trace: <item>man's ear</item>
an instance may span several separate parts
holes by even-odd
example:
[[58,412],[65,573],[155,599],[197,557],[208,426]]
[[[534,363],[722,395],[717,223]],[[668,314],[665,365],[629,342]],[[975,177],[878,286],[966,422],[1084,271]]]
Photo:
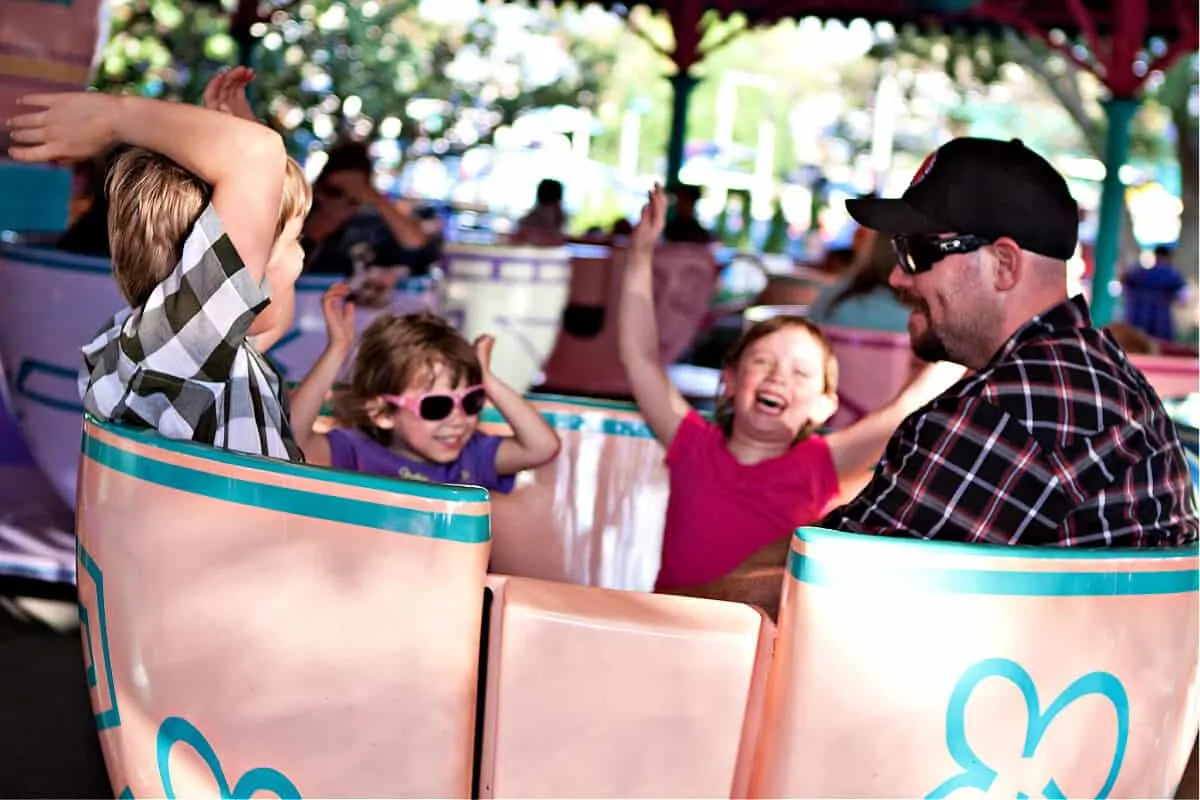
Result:
[[1021,250],[1015,241],[1007,237],[1003,237],[993,242],[992,249],[994,257],[993,273],[995,290],[1001,292],[1010,291],[1018,285],[1022,277],[1023,263]]
[[817,428],[824,426],[836,413],[839,407],[839,402],[836,393],[832,392],[825,392],[815,398],[812,404],[812,412],[810,416],[810,420]]

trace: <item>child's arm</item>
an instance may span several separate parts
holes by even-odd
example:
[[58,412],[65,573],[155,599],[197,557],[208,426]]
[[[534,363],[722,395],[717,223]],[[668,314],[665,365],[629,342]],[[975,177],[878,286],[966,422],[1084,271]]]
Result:
[[948,362],[938,362],[926,366],[884,407],[868,415],[849,427],[826,436],[840,481],[844,481],[873,466],[881,457],[888,442],[895,430],[905,418],[935,398],[963,377],[966,371],[964,367]]
[[114,96],[91,92],[26,95],[18,102],[27,112],[9,120],[13,144],[9,151],[14,160],[67,162],[88,158],[121,141],[160,153],[212,186],[212,203],[229,238],[254,282],[261,283],[275,235],[287,158],[280,136],[265,126],[225,114],[193,106],[128,96]]
[[327,290],[323,297],[322,308],[326,323],[328,342],[325,350],[296,389],[290,395],[292,425],[297,441],[309,464],[329,467],[331,458],[327,435],[312,430],[325,400],[350,352],[354,336],[354,304],[346,300],[350,289],[340,282]]
[[517,392],[490,371],[490,357],[494,339],[489,336],[480,336],[475,344],[483,372],[483,384],[488,397],[513,430],[513,435],[502,440],[496,452],[495,471],[499,476],[512,475],[548,462],[556,456],[561,446],[559,437],[537,410]]
[[618,328],[620,358],[641,414],[663,447],[670,447],[681,422],[690,410],[688,403],[670,381],[659,361],[658,334],[653,295],[652,252],[664,226],[666,199],[661,187],[656,186],[642,212],[640,221],[630,237],[619,309]]

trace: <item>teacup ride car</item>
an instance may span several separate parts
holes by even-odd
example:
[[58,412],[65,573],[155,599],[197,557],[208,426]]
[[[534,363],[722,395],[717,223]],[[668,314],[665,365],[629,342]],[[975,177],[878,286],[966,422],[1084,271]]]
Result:
[[[114,792],[119,797],[375,796],[938,797],[996,792],[1054,797],[1165,797],[1174,792],[1197,731],[1198,618],[1197,549],[1071,551],[881,539],[803,528],[793,540],[778,628],[757,609],[740,603],[644,593],[656,567],[649,538],[660,528],[665,489],[660,450],[629,406],[535,397],[534,402],[565,439],[557,461],[520,478],[513,494],[378,478],[233,454],[89,420],[85,423],[78,515],[80,592],[88,683]],[[483,425],[494,430],[504,424],[489,411]]]
[[2,365],[0,365],[0,576],[10,585],[20,585],[25,590],[39,589],[56,593],[58,589],[73,586],[75,564],[73,515],[39,469],[21,434],[20,428],[11,410]]
[[[545,378],[538,390],[591,397],[625,397],[631,393],[618,353],[617,331],[619,307],[627,255],[625,246],[575,245],[570,248],[573,253],[569,301],[563,314],[563,325],[545,368]],[[718,267],[711,247],[698,244],[664,243],[657,246],[653,256],[655,312],[659,335],[658,350],[662,365],[673,364],[691,344],[707,315],[718,282]]]
[[470,341],[482,334],[493,334],[496,340],[492,356],[492,370],[520,393],[541,382],[543,368],[550,356],[561,326],[563,309],[567,306],[571,276],[570,252],[567,247],[549,247],[448,243],[444,246],[441,267],[445,276],[442,312]]
[[[34,459],[64,502],[73,508],[76,501],[76,477],[82,408],[79,393],[80,348],[125,304],[116,287],[108,260],[30,246],[3,244],[0,253],[0,358],[9,378],[12,409]],[[383,308],[363,308],[356,319],[360,331],[384,310],[405,313],[426,309],[445,314],[470,337],[489,331],[498,337],[492,367],[521,392],[528,388],[552,346],[566,296],[569,268],[565,250],[534,248],[471,248],[447,245],[443,280],[416,279],[400,282]],[[326,342],[320,297],[335,279],[327,276],[302,276],[296,287],[296,312],[292,327],[269,352],[288,381],[301,380],[321,352]]]

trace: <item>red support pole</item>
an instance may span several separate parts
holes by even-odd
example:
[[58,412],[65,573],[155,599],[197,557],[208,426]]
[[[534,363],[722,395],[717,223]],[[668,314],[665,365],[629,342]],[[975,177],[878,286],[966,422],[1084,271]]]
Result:
[[1148,23],[1148,0],[1113,0],[1113,29],[1111,33],[1111,55],[1105,80],[1113,99],[1134,98],[1137,94],[1149,70],[1139,76],[1135,70],[1139,52],[1145,43]]

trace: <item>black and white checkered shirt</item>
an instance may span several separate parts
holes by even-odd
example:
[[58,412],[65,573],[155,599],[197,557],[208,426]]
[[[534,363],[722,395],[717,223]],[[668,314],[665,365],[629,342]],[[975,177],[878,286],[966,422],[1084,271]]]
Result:
[[180,261],[168,277],[154,289],[144,306],[119,312],[83,349],[84,365],[80,375],[80,390],[86,410],[99,418],[154,429],[167,438],[192,440],[247,453],[300,461],[304,460],[291,429],[286,398],[278,372],[247,340],[246,333],[254,318],[269,302],[267,285],[254,283],[211,204],[203,212],[185,242]]
[[1180,545],[1196,540],[1198,531],[1196,504],[1185,457],[1174,426],[1155,392],[1109,335],[1092,327],[1084,299],[1077,297],[1043,313],[1020,328],[987,365],[905,420],[894,434],[870,483],[856,499],[830,513],[821,524],[825,527],[854,532],[1000,544],[1145,547]]

